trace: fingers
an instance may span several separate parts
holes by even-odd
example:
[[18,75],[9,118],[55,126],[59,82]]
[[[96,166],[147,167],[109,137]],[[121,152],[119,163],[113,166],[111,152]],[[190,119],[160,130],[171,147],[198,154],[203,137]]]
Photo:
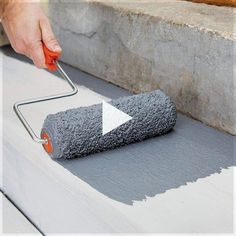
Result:
[[40,25],[42,34],[42,40],[48,49],[54,52],[55,52],[61,53],[62,50],[52,31],[49,21],[46,19],[40,21]]
[[20,4],[14,1],[13,7],[12,7],[5,12],[5,16],[2,22],[12,46],[15,50],[17,52],[25,55],[32,59],[35,65],[39,68],[46,68],[45,61],[45,56],[43,50],[42,44],[44,43],[48,49],[54,52],[61,53],[61,49],[52,31],[49,21],[38,4],[33,4],[28,1],[21,2]]
[[16,31],[11,31],[11,27],[5,27],[5,31],[7,32],[8,36],[9,39],[13,48],[17,53],[25,55],[31,59],[38,68],[46,68],[45,62],[45,58],[44,53],[42,48],[41,33],[39,29],[39,31],[36,35],[36,37],[33,37],[23,38],[21,34],[16,34]]
[[45,62],[45,58],[42,46],[42,42],[43,41],[39,40],[35,42],[34,42],[30,48],[29,46],[29,51],[27,53],[29,58],[30,57],[32,59],[37,68],[46,68]]

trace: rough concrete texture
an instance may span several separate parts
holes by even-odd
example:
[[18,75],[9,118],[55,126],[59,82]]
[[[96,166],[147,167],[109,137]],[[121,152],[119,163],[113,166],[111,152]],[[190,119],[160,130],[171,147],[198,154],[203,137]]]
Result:
[[47,132],[53,144],[53,151],[50,156],[53,158],[63,158],[68,159],[85,156],[90,154],[112,149],[159,135],[164,134],[171,130],[175,125],[177,116],[176,109],[173,103],[164,93],[158,90],[152,92],[131,96],[123,97],[116,100],[112,100],[110,104],[131,116],[133,119],[125,123],[117,128],[102,136],[102,104],[93,105],[88,107],[81,107],[76,109],[72,109],[52,115],[48,115],[44,123],[42,132]]
[[49,3],[49,14],[53,24],[55,32],[59,39],[64,50],[62,60],[85,71],[136,93],[153,90],[159,88],[172,97],[177,106],[178,110],[205,123],[236,135],[236,105],[234,69],[234,50],[235,38],[234,23],[235,9],[228,7],[220,7],[177,0],[115,1],[108,0],[65,2],[57,0]]

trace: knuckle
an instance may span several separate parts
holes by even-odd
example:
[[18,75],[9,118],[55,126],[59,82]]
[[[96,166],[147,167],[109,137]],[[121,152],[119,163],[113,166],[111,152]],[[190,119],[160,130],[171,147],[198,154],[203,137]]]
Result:
[[45,41],[50,44],[53,45],[58,44],[58,43],[55,37],[51,36],[49,36],[45,38]]

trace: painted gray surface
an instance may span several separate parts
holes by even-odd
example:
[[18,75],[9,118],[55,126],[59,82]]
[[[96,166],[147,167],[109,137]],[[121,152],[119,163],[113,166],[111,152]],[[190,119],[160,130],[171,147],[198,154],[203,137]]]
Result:
[[79,178],[90,184],[94,188],[113,199],[128,204],[132,205],[134,201],[141,201],[165,192],[170,189],[177,188],[190,182],[194,182],[201,178],[206,177],[214,173],[220,173],[222,169],[228,168],[235,165],[235,154],[233,150],[233,137],[219,132],[203,125],[200,123],[187,118],[179,114],[178,120],[173,132],[166,135],[138,143],[123,147],[119,149],[97,154],[84,159],[67,161],[59,160],[57,161]]
[[102,0],[96,1],[73,1],[67,2],[59,1],[49,1],[49,13],[55,33],[59,39],[64,51],[62,59],[65,62],[112,83],[116,84],[133,92],[140,92],[154,90],[159,88],[172,98],[180,111],[214,127],[224,130],[232,134],[236,134],[236,110],[235,81],[233,69],[235,62],[235,54],[234,47],[235,43],[234,26],[236,17],[233,8],[212,6],[177,0],[137,1],[130,0],[124,1],[106,1]]
[[[234,145],[236,141],[234,137],[216,130],[196,121],[179,114],[174,131],[165,135],[106,152],[91,155],[88,157],[71,160],[51,160],[40,145],[33,143],[12,110],[12,106],[15,101],[30,97],[48,94],[57,91],[56,85],[64,89],[66,83],[47,72],[38,70],[29,64],[22,61],[23,57],[17,56],[5,47],[4,52],[3,74],[3,138],[4,190],[36,224],[45,233],[206,233],[233,232],[233,169],[235,165],[235,154]],[[45,114],[50,114],[55,107],[62,111],[67,106],[87,105],[92,100],[96,103],[100,102],[101,94],[114,99],[129,93],[110,84],[92,77],[69,66],[62,66],[77,84],[86,84],[86,88],[81,87],[79,97],[70,98],[60,101],[37,106],[32,106],[24,111],[28,119],[40,130]],[[98,92],[96,94],[87,88]]]
[[177,117],[176,107],[169,97],[159,90],[156,90],[151,92],[130,96],[123,97],[109,102],[110,104],[132,117],[132,120],[122,125],[105,135],[102,134],[102,104],[93,105],[89,107],[80,107],[76,109],[72,109],[47,116],[43,126],[42,133],[46,132],[49,136],[53,144],[53,152],[49,155],[53,158],[61,158],[70,159],[78,157],[82,157],[90,154],[112,149],[150,138],[156,136],[162,135],[170,131],[175,125]]

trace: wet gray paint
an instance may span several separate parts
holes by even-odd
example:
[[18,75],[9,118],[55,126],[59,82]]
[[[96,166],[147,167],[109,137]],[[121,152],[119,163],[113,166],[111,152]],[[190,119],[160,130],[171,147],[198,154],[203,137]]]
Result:
[[48,116],[44,122],[42,132],[46,131],[48,134],[53,144],[53,152],[49,155],[53,158],[63,158],[68,159],[85,156],[90,154],[112,149],[166,133],[174,127],[177,115],[175,106],[169,97],[159,90],[154,91],[137,95],[124,97],[111,101],[110,104],[134,118],[129,121],[108,133],[109,134],[102,135],[102,105],[99,104],[88,107],[81,107],[76,109],[72,109]]
[[56,161],[76,176],[83,180],[97,190],[110,198],[123,203],[131,205],[136,201],[141,201],[165,192],[170,189],[178,188],[190,182],[195,182],[200,178],[204,178],[215,173],[220,173],[222,169],[226,169],[235,165],[235,153],[233,149],[236,138],[213,129],[191,119],[179,114],[176,126],[173,131],[165,135],[147,140],[109,151],[92,155],[88,157],[76,159],[69,161],[60,159]]

